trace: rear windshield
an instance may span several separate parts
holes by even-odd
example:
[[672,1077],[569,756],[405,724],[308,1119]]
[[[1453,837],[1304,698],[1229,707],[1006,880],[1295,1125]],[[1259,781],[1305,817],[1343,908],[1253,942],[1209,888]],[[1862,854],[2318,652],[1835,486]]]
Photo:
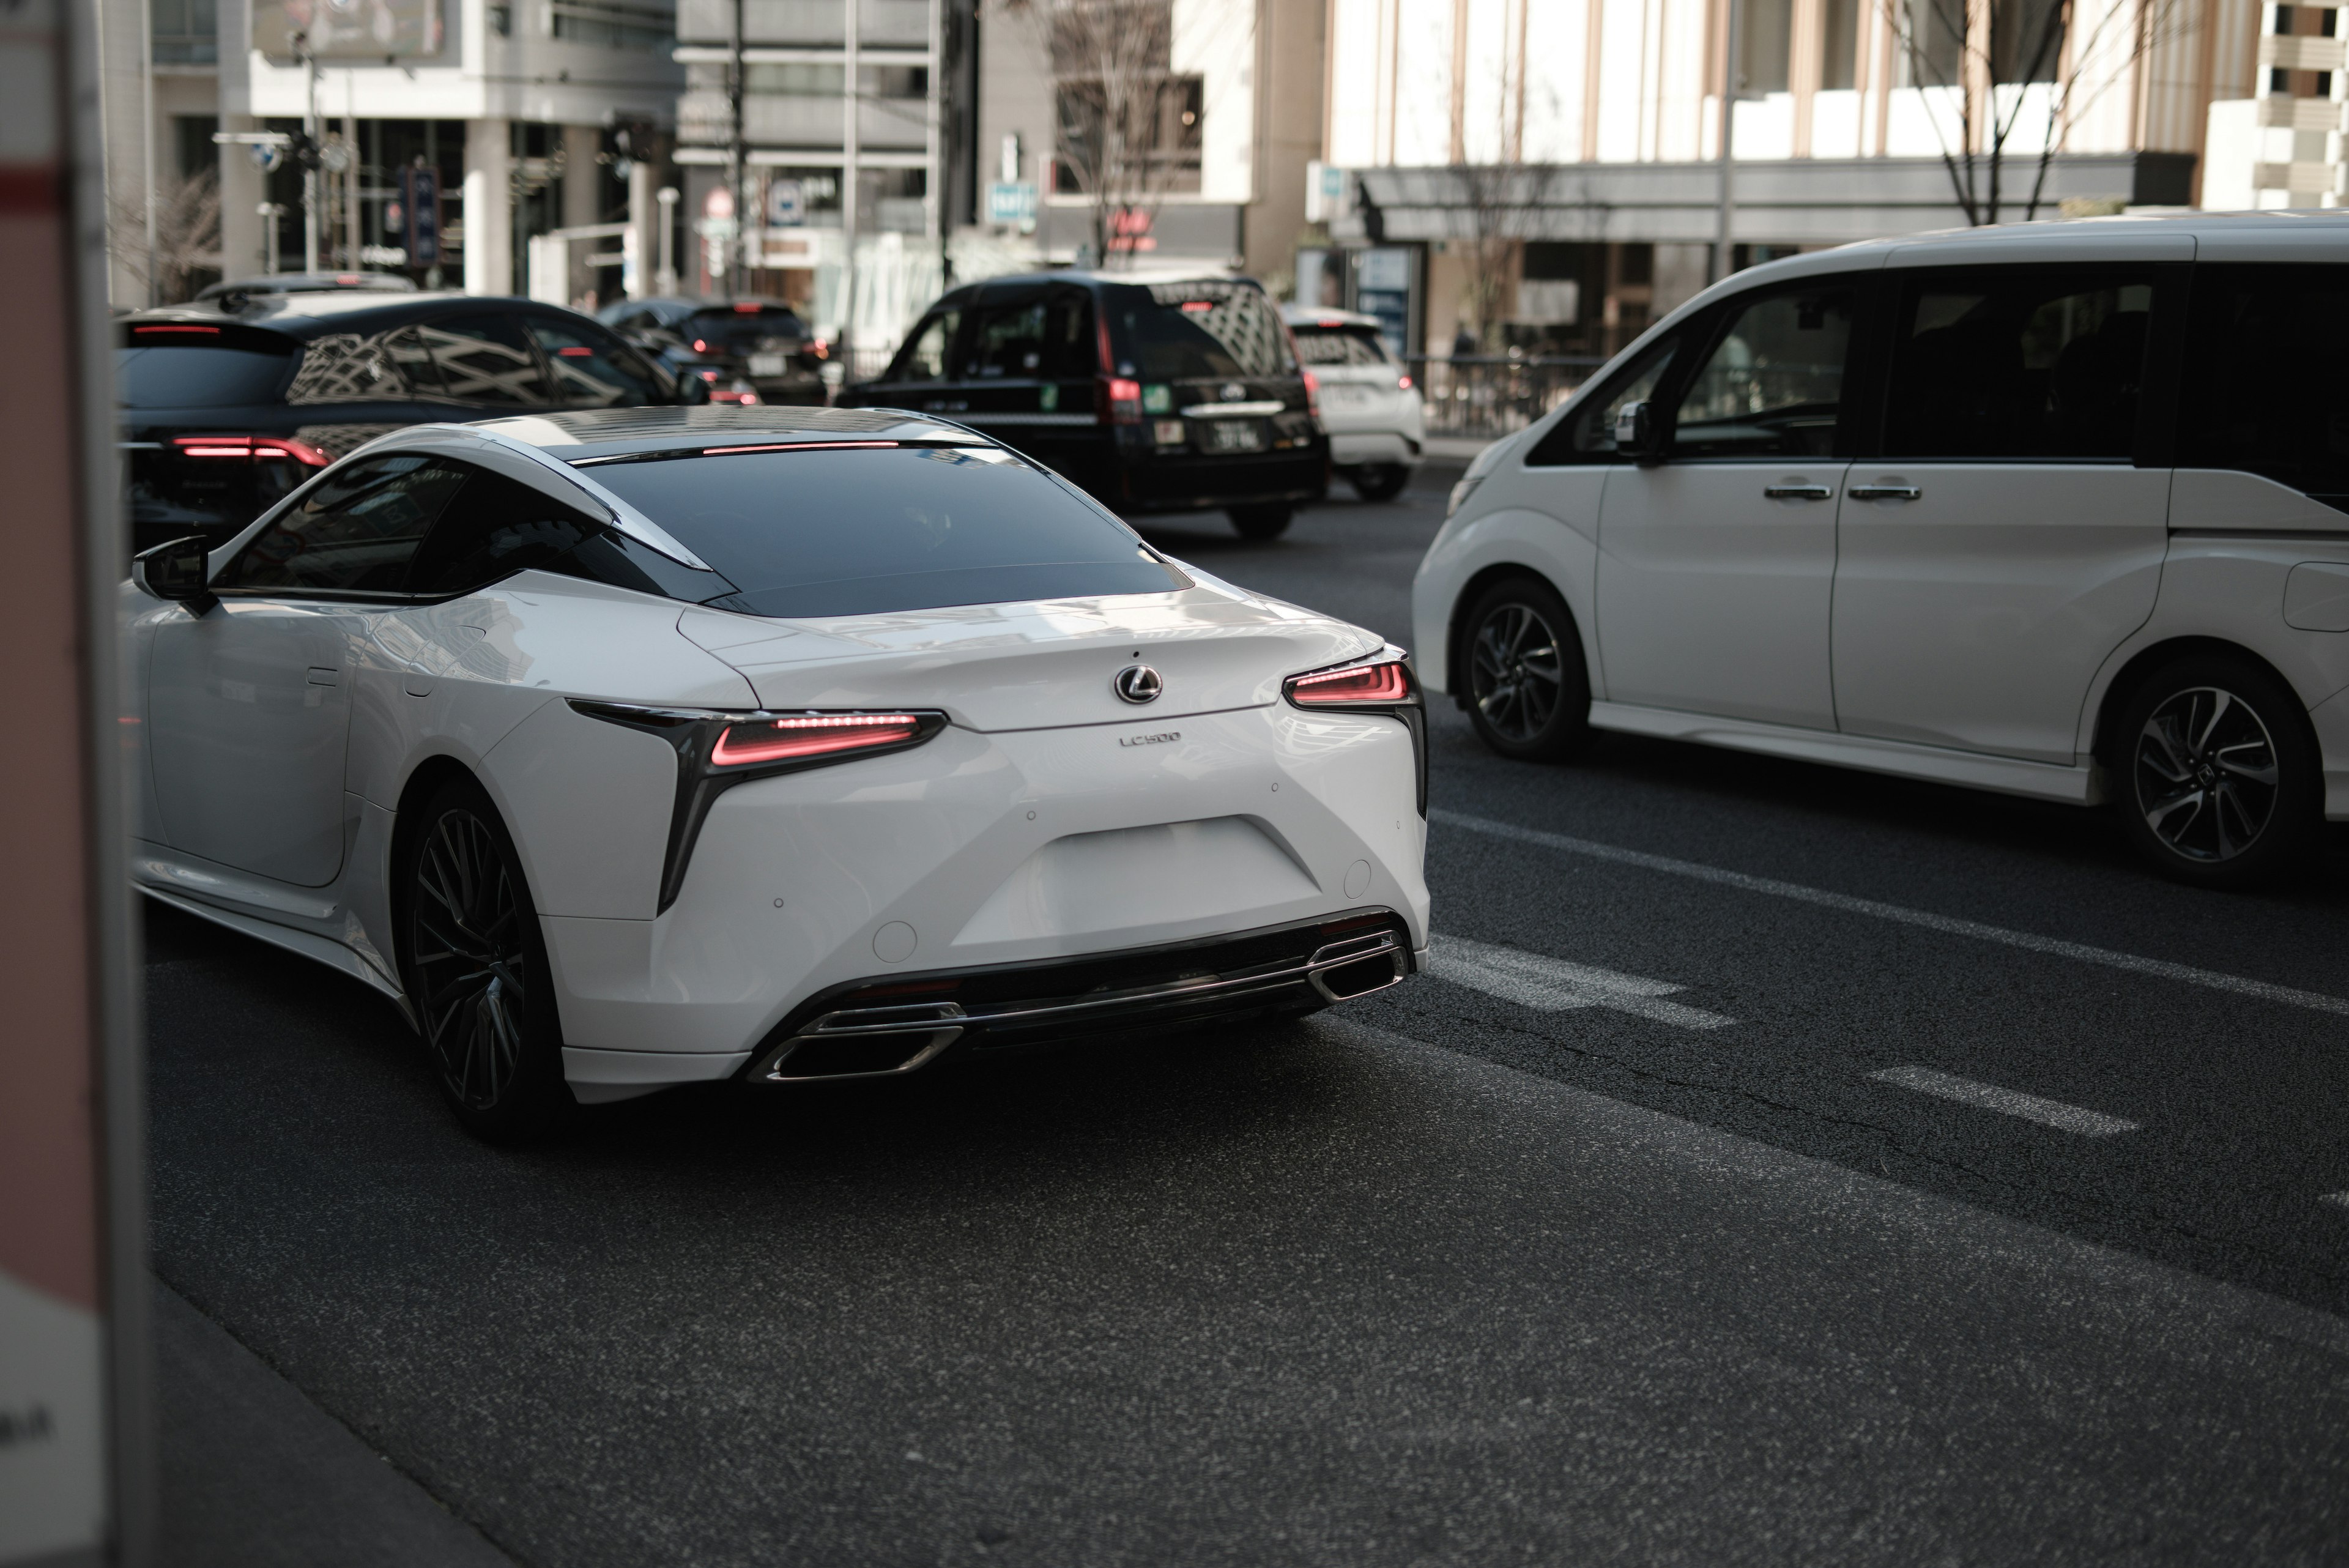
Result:
[[1212,279],[1188,283],[1110,286],[1103,291],[1122,372],[1147,381],[1274,377],[1292,373],[1287,335],[1277,309],[1256,284],[1245,281]]
[[1368,327],[1299,327],[1295,329],[1296,350],[1300,360],[1309,366],[1379,366],[1391,362],[1385,348],[1375,328]]
[[135,409],[218,408],[275,403],[295,361],[290,339],[281,352],[254,348],[180,343],[118,349],[117,394],[120,405]]
[[808,335],[802,320],[792,311],[780,307],[767,307],[755,311],[737,311],[724,307],[697,311],[686,320],[683,329],[687,336],[730,339],[737,336],[791,337],[803,337]]
[[739,588],[732,603],[752,614],[782,618],[828,618],[1038,599],[1164,592],[1190,586],[1123,524],[1009,453],[988,448],[901,448],[842,452],[777,452],[599,464],[591,477],[644,513]]

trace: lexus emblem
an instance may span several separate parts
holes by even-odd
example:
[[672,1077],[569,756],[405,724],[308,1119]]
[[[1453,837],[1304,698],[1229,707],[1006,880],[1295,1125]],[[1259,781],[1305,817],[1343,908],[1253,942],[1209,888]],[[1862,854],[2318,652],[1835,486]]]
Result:
[[1136,664],[1123,669],[1112,678],[1112,688],[1116,695],[1125,702],[1139,705],[1155,701],[1163,692],[1163,680],[1158,672],[1147,665]]
[[1240,401],[1247,398],[1247,389],[1243,384],[1236,382],[1224,384],[1220,390],[1221,401]]

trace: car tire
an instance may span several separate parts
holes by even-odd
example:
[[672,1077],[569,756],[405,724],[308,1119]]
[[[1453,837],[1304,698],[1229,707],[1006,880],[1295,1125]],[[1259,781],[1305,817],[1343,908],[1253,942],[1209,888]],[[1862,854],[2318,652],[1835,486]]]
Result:
[[557,1129],[577,1108],[562,1075],[561,1033],[543,938],[518,855],[498,811],[477,782],[463,778],[448,780],[432,793],[402,838],[395,873],[398,951],[402,978],[444,1098],[459,1121],[475,1136],[498,1144],[525,1142]]
[[1402,492],[1410,478],[1410,468],[1399,463],[1363,464],[1351,470],[1346,477],[1361,501],[1374,503],[1391,501]]
[[2108,749],[2116,806],[2137,848],[2164,874],[2181,882],[2214,888],[2243,888],[2271,884],[2306,870],[2322,826],[2323,786],[2317,746],[2302,704],[2279,678],[2250,660],[2219,654],[2184,658],[2152,673],[2125,701]]
[[1268,541],[1278,537],[1287,531],[1293,518],[1294,507],[1279,504],[1235,505],[1226,509],[1227,516],[1237,533],[1245,539],[1255,541]]
[[1464,619],[1453,690],[1463,696],[1472,724],[1486,745],[1503,755],[1525,761],[1555,761],[1570,757],[1588,745],[1589,684],[1578,634],[1563,600],[1546,582],[1527,576],[1505,579],[1476,596]]

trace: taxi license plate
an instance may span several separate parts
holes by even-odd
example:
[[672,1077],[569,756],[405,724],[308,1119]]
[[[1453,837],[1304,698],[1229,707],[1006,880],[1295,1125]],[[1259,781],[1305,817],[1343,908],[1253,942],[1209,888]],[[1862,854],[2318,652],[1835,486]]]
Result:
[[1265,444],[1262,426],[1253,420],[1216,420],[1208,422],[1205,445],[1209,452],[1253,452],[1262,450]]
[[787,356],[781,353],[750,354],[749,360],[749,374],[757,377],[778,377],[786,373]]

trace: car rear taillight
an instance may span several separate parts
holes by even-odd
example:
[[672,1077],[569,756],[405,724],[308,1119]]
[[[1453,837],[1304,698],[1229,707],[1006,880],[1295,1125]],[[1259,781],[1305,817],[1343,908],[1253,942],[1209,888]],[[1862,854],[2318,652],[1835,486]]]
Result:
[[269,462],[290,461],[307,467],[325,468],[334,461],[330,455],[310,444],[290,438],[237,435],[175,437],[173,444],[179,456],[191,459]]
[[1289,677],[1283,683],[1283,694],[1291,705],[1308,711],[1340,711],[1387,715],[1401,722],[1412,738],[1416,782],[1416,805],[1420,816],[1426,816],[1427,758],[1423,699],[1402,650],[1390,645],[1369,658],[1339,666]]
[[1310,369],[1301,369],[1301,375],[1307,397],[1308,412],[1319,419],[1319,379]]
[[1291,678],[1285,684],[1285,692],[1291,703],[1306,708],[1389,707],[1415,699],[1408,670],[1400,657],[1372,663],[1350,666]]
[[947,715],[936,711],[771,713],[663,709],[571,699],[570,707],[583,715],[657,736],[674,749],[678,759],[677,787],[657,909],[666,911],[678,894],[700,827],[717,796],[737,784],[864,759],[920,746],[947,728]]
[[922,718],[913,713],[793,716],[729,724],[719,735],[710,755],[711,765],[725,768],[798,760],[900,745],[915,736]]
[[1411,389],[1413,384],[1413,379],[1408,373],[1399,377],[1397,383],[1397,389],[1407,391]]
[[1142,388],[1138,380],[1120,376],[1102,377],[1102,391],[1100,421],[1104,424],[1138,424],[1142,422]]

